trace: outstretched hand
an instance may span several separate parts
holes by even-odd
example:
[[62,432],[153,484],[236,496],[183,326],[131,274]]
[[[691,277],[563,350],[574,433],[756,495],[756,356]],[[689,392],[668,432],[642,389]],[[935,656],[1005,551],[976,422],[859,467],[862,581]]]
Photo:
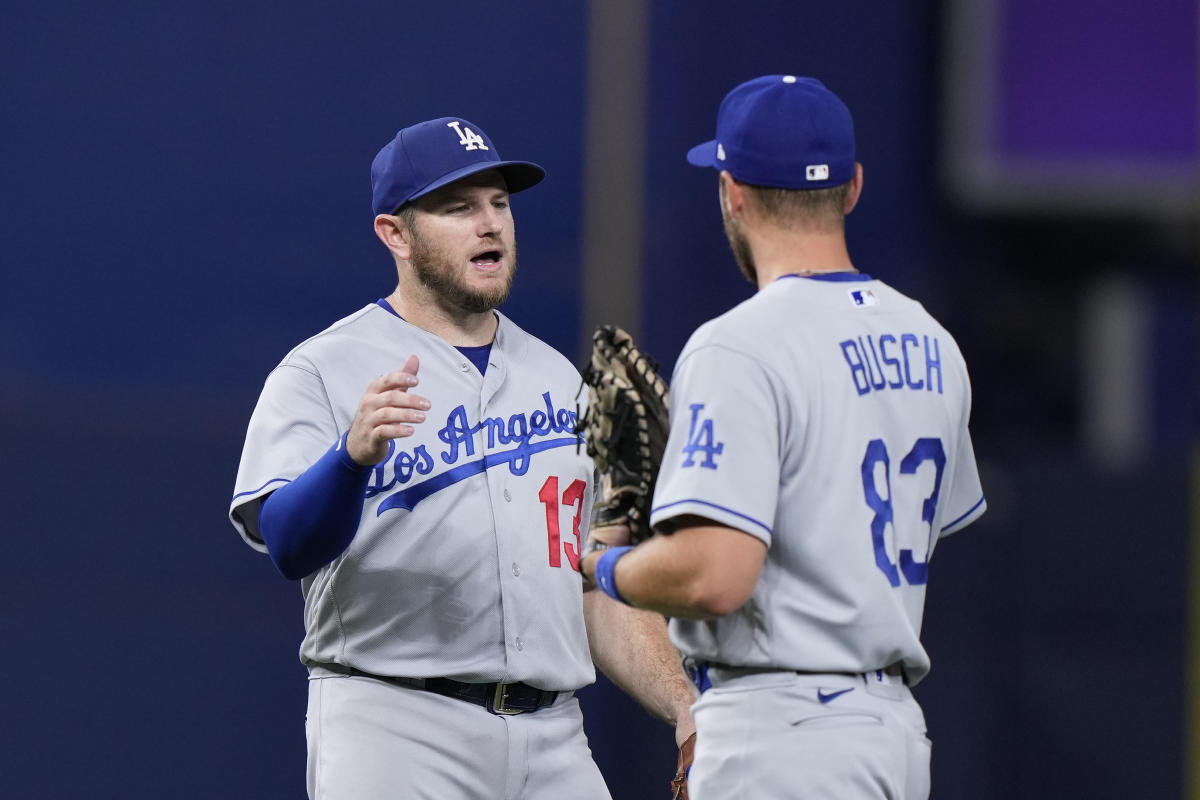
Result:
[[346,444],[348,456],[362,466],[377,464],[387,456],[391,440],[411,436],[414,432],[413,425],[425,420],[424,411],[430,408],[429,400],[408,391],[419,382],[417,376],[419,361],[416,355],[411,355],[400,370],[385,374],[371,382],[367,387],[348,434]]
[[591,527],[588,532],[584,544],[580,561],[580,570],[586,584],[595,583],[595,568],[601,554],[610,547],[624,546],[630,544],[630,531],[627,525],[617,524]]

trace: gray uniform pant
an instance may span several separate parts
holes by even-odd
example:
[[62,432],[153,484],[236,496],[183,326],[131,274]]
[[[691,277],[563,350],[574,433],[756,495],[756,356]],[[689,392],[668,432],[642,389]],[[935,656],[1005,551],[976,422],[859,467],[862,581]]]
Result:
[[588,746],[578,700],[566,692],[551,705],[534,712],[508,716],[494,715],[481,706],[426,691],[365,677],[335,675],[310,679],[306,728],[308,743],[307,787],[310,800],[519,800],[612,800]]
[[924,800],[930,795],[930,746],[922,710],[900,678],[884,673],[853,675],[709,670],[713,685],[692,708],[699,733],[689,783],[690,800],[786,800]]

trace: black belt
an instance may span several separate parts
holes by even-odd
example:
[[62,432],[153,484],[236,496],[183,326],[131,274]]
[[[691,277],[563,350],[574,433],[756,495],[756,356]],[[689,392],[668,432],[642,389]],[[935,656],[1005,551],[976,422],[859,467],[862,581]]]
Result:
[[908,685],[908,676],[901,662],[896,662],[880,670],[876,671],[890,676],[898,678],[906,685]]
[[443,677],[423,678],[413,678],[382,676],[338,664],[320,664],[321,668],[339,674],[373,679],[401,686],[423,690],[482,706],[492,714],[503,715],[512,715],[536,711],[553,704],[561,693],[554,691],[542,690],[521,682],[509,683],[467,683]]
[[714,662],[701,662],[689,657],[684,657],[683,664],[686,674],[702,693],[712,686],[709,676],[709,668],[733,670],[744,669],[748,672],[790,672],[802,675],[837,674],[843,674],[847,676],[858,675],[864,675],[876,672],[894,677],[902,681],[905,685],[909,685],[908,677],[901,662],[896,662],[887,666],[880,670],[872,670],[867,673],[833,673],[815,672],[782,668],[739,668]]

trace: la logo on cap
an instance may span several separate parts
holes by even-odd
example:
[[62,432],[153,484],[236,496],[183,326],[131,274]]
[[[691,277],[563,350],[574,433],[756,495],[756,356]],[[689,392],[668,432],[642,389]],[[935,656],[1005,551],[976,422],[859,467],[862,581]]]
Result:
[[447,123],[447,127],[453,128],[457,133],[459,137],[459,143],[462,144],[467,151],[480,150],[488,150],[483,138],[475,132],[469,127],[462,126],[458,120]]
[[829,179],[830,170],[829,165],[825,164],[819,165],[808,165],[806,168],[806,179],[809,181],[821,181]]

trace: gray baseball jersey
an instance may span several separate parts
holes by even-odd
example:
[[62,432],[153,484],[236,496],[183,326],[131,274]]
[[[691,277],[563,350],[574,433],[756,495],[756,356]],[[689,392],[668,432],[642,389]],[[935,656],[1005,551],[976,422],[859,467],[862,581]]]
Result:
[[595,680],[584,626],[578,561],[580,525],[591,514],[593,466],[573,435],[579,374],[567,359],[502,315],[484,376],[453,346],[372,303],[295,348],[268,377],[248,429],[230,513],[233,524],[252,547],[266,551],[256,526],[261,499],[317,461],[349,429],[368,382],[400,367],[411,353],[420,357],[418,392],[432,405],[412,437],[394,440],[389,454],[371,473],[358,532],[344,554],[302,581],[306,632],[299,655],[306,664],[338,663],[380,675],[415,677],[444,676],[468,682],[525,682],[547,690],[573,690]]
[[853,272],[815,277],[785,276],[694,333],[681,354],[672,380],[670,437],[654,496],[653,524],[684,514],[700,515],[763,540],[769,551],[751,599],[735,613],[710,621],[671,621],[672,639],[684,652],[704,661],[747,667],[774,667],[809,672],[862,673],[902,662],[910,685],[928,673],[929,659],[919,640],[929,561],[938,539],[975,521],[985,508],[968,428],[971,390],[964,361],[953,338],[916,302],[879,281]]

